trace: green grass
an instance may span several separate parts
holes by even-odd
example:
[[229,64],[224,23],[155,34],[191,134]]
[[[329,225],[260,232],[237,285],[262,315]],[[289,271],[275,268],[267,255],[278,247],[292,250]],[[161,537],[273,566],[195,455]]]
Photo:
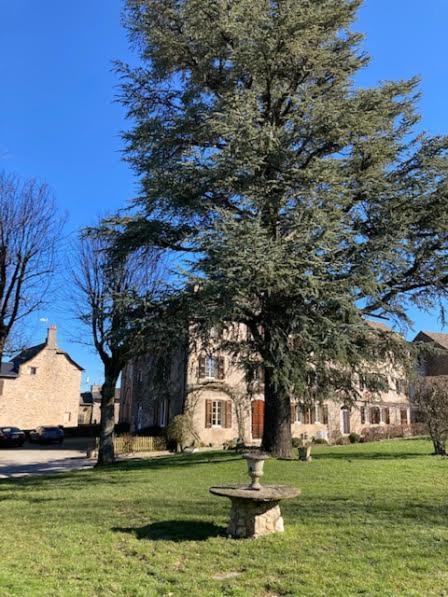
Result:
[[431,444],[424,440],[404,440],[339,447],[316,446],[312,464],[295,461],[268,461],[265,466],[264,482],[290,484],[302,489],[302,496],[283,505],[286,533],[253,540],[228,540],[224,534],[230,502],[208,494],[209,485],[246,481],[245,462],[231,453],[206,453],[118,464],[109,470],[78,472],[64,475],[0,482],[0,595],[102,595],[255,595],[259,596],[288,595],[448,595],[448,460],[430,456]]

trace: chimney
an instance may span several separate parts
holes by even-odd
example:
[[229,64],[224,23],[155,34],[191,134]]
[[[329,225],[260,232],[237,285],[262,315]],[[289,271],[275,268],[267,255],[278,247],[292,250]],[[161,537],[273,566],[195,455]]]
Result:
[[48,333],[47,340],[46,344],[48,349],[56,349],[57,347],[57,328],[55,325],[51,325],[48,329]]

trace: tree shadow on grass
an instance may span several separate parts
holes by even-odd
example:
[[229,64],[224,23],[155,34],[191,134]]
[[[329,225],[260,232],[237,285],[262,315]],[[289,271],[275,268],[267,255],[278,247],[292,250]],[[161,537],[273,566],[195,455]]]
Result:
[[365,451],[356,452],[342,451],[340,452],[335,452],[329,453],[325,452],[321,453],[317,452],[316,453],[312,452],[312,456],[313,460],[345,460],[349,462],[351,460],[405,460],[424,457],[430,455],[430,453],[426,454],[421,452],[406,452],[408,453],[400,452],[395,453],[393,452],[369,452]]
[[214,524],[202,521],[186,520],[172,520],[168,521],[156,522],[142,527],[132,528],[122,528],[114,527],[112,531],[133,534],[140,540],[160,540],[177,542],[190,541],[205,541],[213,537],[225,536],[225,529]]

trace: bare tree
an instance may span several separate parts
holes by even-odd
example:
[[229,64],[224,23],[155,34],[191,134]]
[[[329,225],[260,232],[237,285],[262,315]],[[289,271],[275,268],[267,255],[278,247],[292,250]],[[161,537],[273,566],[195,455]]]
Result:
[[48,289],[55,266],[56,247],[62,228],[63,220],[57,211],[54,200],[47,185],[32,178],[24,180],[14,174],[0,173],[0,362],[11,338],[16,325],[26,317],[42,307],[48,294]]
[[421,414],[428,427],[429,431],[434,447],[434,453],[438,455],[446,455],[446,442],[448,438],[448,376],[438,376],[436,377],[428,377],[419,379],[416,384],[413,393],[412,399],[414,404]]
[[132,357],[144,351],[144,329],[152,303],[157,294],[162,270],[159,254],[146,251],[135,252],[124,257],[117,257],[112,250],[112,240],[99,229],[81,237],[76,253],[72,274],[76,294],[75,301],[78,319],[90,329],[93,344],[103,364],[104,370],[104,382],[101,389],[101,423],[98,465],[111,464],[114,460],[114,419],[115,391],[118,378],[125,365]]

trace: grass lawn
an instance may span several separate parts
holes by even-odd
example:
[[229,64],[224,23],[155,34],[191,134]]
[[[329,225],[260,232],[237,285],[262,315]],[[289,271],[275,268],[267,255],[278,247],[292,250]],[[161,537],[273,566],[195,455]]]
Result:
[[230,453],[208,453],[120,463],[109,470],[77,472],[63,475],[0,482],[0,595],[102,595],[255,595],[259,596],[290,595],[448,595],[448,459],[430,456],[431,443],[424,440],[397,440],[388,442],[336,447],[316,446],[312,464],[295,461],[268,461],[265,466],[264,482],[290,484],[302,489],[302,496],[282,506],[286,528],[285,533],[254,540],[228,540],[224,534],[230,502],[207,494],[209,485],[247,481],[244,461]]

